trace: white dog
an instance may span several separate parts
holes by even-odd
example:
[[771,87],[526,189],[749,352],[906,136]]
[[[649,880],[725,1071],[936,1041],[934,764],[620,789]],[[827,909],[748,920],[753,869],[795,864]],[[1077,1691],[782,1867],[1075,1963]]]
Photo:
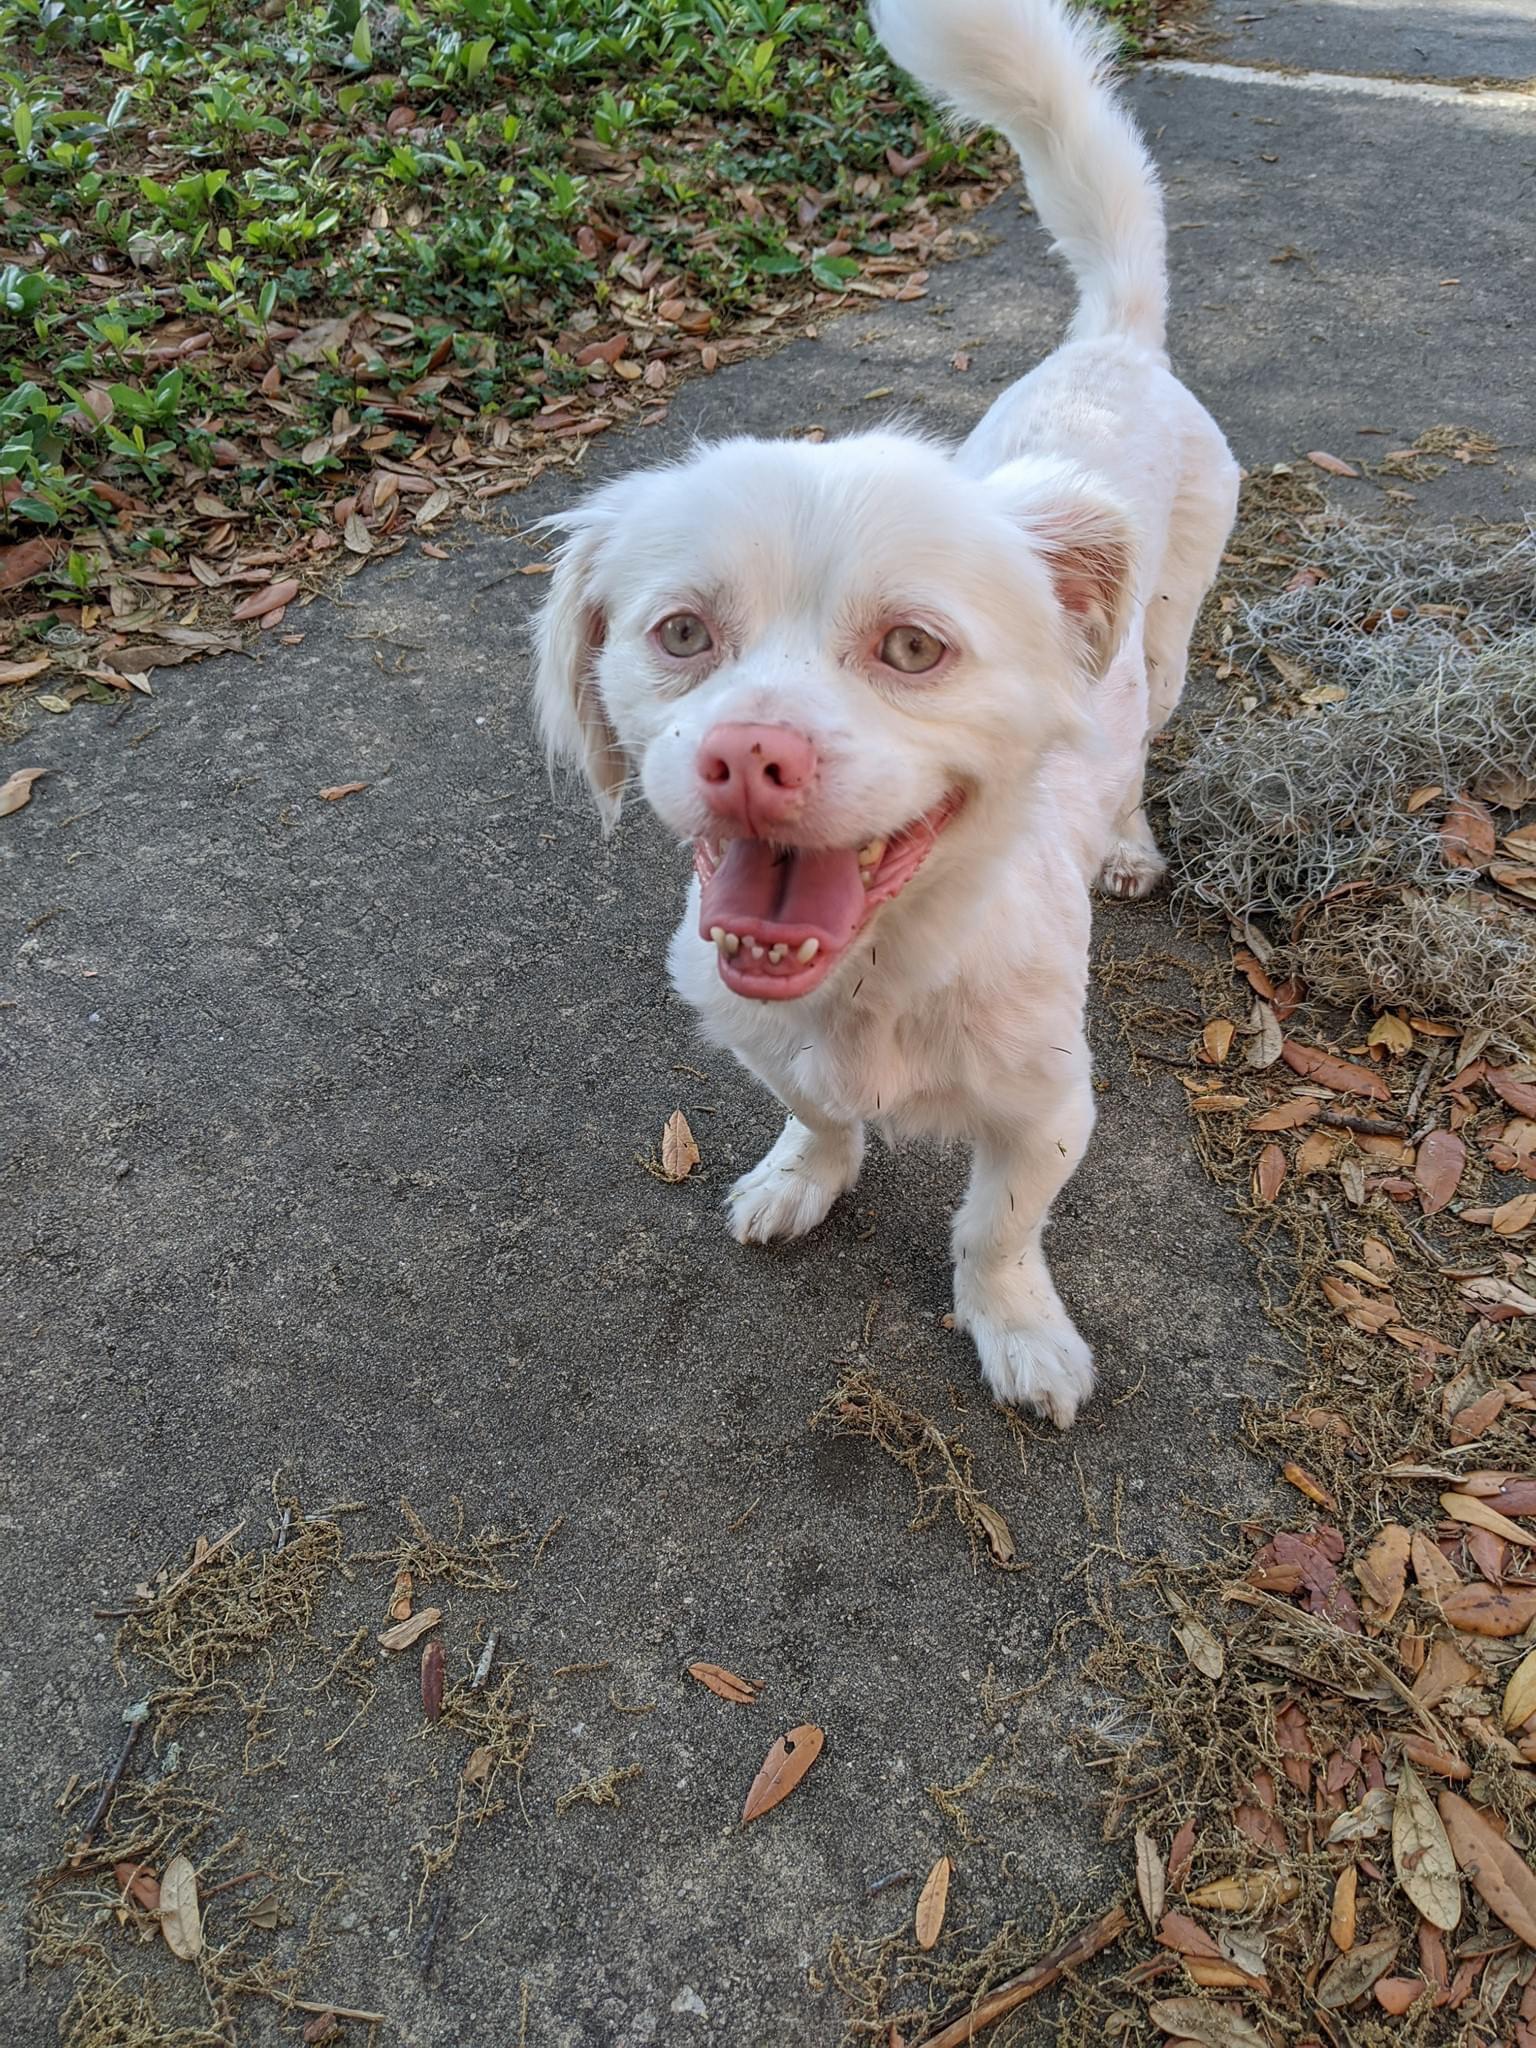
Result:
[[1081,1160],[1095,1116],[1084,1017],[1092,882],[1129,897],[1152,887],[1163,866],[1141,810],[1146,746],[1182,693],[1190,634],[1234,516],[1237,470],[1217,425],[1171,374],[1165,351],[1165,234],[1159,187],[1136,129],[1105,81],[1113,35],[1057,0],[875,0],[874,21],[890,53],[966,120],[999,126],[1019,150],[1034,205],[1073,269],[1081,299],[1066,344],[1001,397],[958,451],[894,431],[821,444],[735,439],[607,486],[558,522],[568,534],[540,624],[536,696],[551,755],[579,762],[609,823],[632,777],[664,824],[692,846],[696,874],[669,967],[711,1039],[729,1048],[789,1109],[783,1136],[730,1193],[731,1228],[743,1244],[809,1232],[856,1181],[867,1126],[973,1146],[971,1186],[954,1224],[955,1306],[998,1401],[1028,1403],[1065,1428],[1092,1386],[1092,1357],[1057,1294],[1041,1246],[1049,1205]]

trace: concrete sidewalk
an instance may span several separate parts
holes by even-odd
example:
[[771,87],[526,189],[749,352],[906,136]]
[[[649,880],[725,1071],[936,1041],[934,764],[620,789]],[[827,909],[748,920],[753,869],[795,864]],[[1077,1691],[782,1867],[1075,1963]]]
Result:
[[[550,801],[525,698],[526,548],[488,528],[443,561],[404,557],[302,615],[304,644],[172,674],[113,723],[84,710],[34,731],[8,762],[53,770],[0,836],[15,958],[0,989],[7,1137],[0,1189],[18,1255],[2,1277],[10,1381],[1,1709],[21,1781],[2,1867],[5,2037],[42,2044],[67,1987],[18,1973],[25,1885],[61,1843],[52,1801],[71,1771],[93,1777],[119,1741],[122,1700],[99,1620],[163,1554],[268,1506],[275,1471],[311,1506],[359,1499],[351,1546],[387,1542],[403,1495],[430,1517],[561,1529],[514,1599],[447,1594],[450,1644],[489,1616],[544,1718],[518,1806],[464,1840],[435,1972],[423,1982],[407,1922],[416,1835],[452,1811],[452,1781],[426,1772],[412,1674],[333,1759],[299,1741],[252,1811],[292,1863],[345,1872],[349,1896],[321,1994],[389,2012],[384,2041],[467,2048],[516,2041],[520,1984],[536,2048],[707,2042],[818,2048],[839,2038],[837,2002],[807,1982],[832,1935],[872,1936],[911,1913],[912,1887],[865,1899],[872,1876],[958,1854],[955,1925],[979,1940],[1003,1920],[1102,1904],[1128,1876],[1068,1738],[1114,1711],[1070,1673],[989,1728],[979,1688],[1025,1688],[1083,1591],[1071,1577],[1124,1486],[1126,1546],[1194,1552],[1205,1530],[1185,1500],[1235,1500],[1265,1482],[1237,1451],[1238,1410],[1275,1352],[1231,1218],[1191,1156],[1181,1102],[1131,1076],[1110,1015],[1095,1016],[1102,1119],[1089,1161],[1060,1204],[1052,1245],[1061,1287],[1100,1354],[1103,1389],[1078,1432],[1018,1447],[979,1394],[968,1346],[947,1330],[946,1224],[964,1162],[875,1152],[857,1197],[806,1243],[749,1255],[726,1238],[719,1200],[776,1127],[764,1095],[717,1054],[701,1055],[661,969],[685,864],[638,812],[607,847],[585,814]],[[1362,96],[1150,69],[1131,88],[1169,182],[1176,358],[1252,467],[1322,448],[1358,460],[1449,421],[1488,431],[1508,452],[1421,490],[1412,517],[1533,504],[1529,364],[1536,109]],[[689,386],[659,431],[591,448],[593,478],[679,451],[696,432],[850,430],[897,408],[957,433],[1060,332],[1066,292],[1013,193],[985,215],[987,251],[933,275],[928,301],[852,314],[777,356]],[[907,1480],[873,1450],[806,1434],[805,1419],[854,1355],[914,1405],[962,1430],[1030,1569],[975,1574],[954,1524],[910,1535]],[[768,1742],[802,1719],[827,1728],[828,1753],[792,1803],[744,1835],[732,1823]],[[1312,5],[1318,65],[1403,69],[1391,12]],[[1536,23],[1467,10],[1483,69],[1536,75]],[[669,1188],[634,1163],[681,1105],[702,1143],[703,1174]],[[758,1708],[725,1708],[679,1675],[698,1656],[770,1681]],[[1000,1756],[968,1808],[986,1846],[964,1846],[926,1792]],[[640,1764],[618,1811],[552,1809],[577,1779]],[[1157,903],[1103,917],[1122,953],[1169,941]],[[1271,24],[1232,20],[1231,63],[1281,56]],[[512,507],[520,524],[563,501],[550,479]],[[600,1661],[613,1667],[584,1695],[553,1672]],[[241,2043],[294,2038],[256,2011]],[[371,788],[337,805],[315,791],[354,778]]]

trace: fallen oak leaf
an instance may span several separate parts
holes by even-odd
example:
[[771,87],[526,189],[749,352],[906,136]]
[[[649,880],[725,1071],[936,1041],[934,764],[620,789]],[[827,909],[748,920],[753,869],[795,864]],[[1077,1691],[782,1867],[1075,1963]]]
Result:
[[1379,1076],[1367,1069],[1287,1038],[1282,1044],[1281,1056],[1287,1066],[1304,1078],[1316,1080],[1326,1087],[1382,1101],[1390,1100],[1390,1091]]
[[1412,1539],[1411,1532],[1403,1525],[1389,1523],[1380,1530],[1354,1568],[1363,1596],[1363,1611],[1369,1633],[1374,1633],[1392,1620],[1404,1596]]
[[1439,1795],[1438,1810],[1457,1863],[1491,1912],[1529,1948],[1536,1948],[1536,1873],[1475,1806],[1448,1789]]
[[992,1503],[983,1498],[977,1498],[972,1505],[971,1513],[980,1525],[993,1561],[1001,1567],[1007,1567],[1015,1561],[1016,1547],[1007,1520]]
[[1506,1310],[1510,1316],[1536,1316],[1536,1296],[1510,1282],[1490,1274],[1465,1280],[1459,1290],[1464,1297],[1480,1307],[1495,1320],[1504,1319],[1492,1313],[1497,1310]]
[[1318,450],[1309,452],[1306,458],[1313,466],[1326,473],[1340,478],[1357,479],[1361,472],[1346,461],[1326,451]]
[[1247,1129],[1257,1132],[1276,1132],[1299,1127],[1315,1119],[1324,1105],[1318,1097],[1298,1095],[1249,1119]]
[[821,1754],[825,1741],[825,1732],[814,1724],[801,1724],[788,1732],[771,1748],[749,1790],[740,1822],[744,1827],[772,1809],[795,1789]]
[[1329,1935],[1340,1954],[1347,1954],[1354,1948],[1357,1928],[1357,1901],[1358,1868],[1351,1862],[1344,1867],[1336,1882],[1330,1909]]
[[1536,1083],[1522,1079],[1509,1069],[1488,1066],[1483,1076],[1487,1084],[1519,1117],[1536,1119]]
[[46,654],[26,661],[10,662],[0,662],[0,686],[23,684],[46,670],[52,664],[52,656]]
[[234,608],[231,615],[237,622],[256,619],[291,602],[299,594],[300,586],[297,579],[287,578],[267,585]]
[[1207,1022],[1202,1033],[1202,1054],[1206,1063],[1215,1066],[1224,1065],[1236,1036],[1236,1026],[1230,1018],[1218,1017]]
[[1449,1130],[1437,1129],[1429,1132],[1420,1144],[1414,1162],[1413,1175],[1419,1194],[1422,1213],[1427,1217],[1445,1208],[1454,1196],[1466,1164],[1466,1146],[1461,1138]]
[[1337,1503],[1324,1487],[1301,1466],[1293,1461],[1287,1461],[1282,1468],[1282,1473],[1287,1482],[1306,1497],[1329,1512],[1337,1512]]
[[1488,1227],[1497,1235],[1511,1237],[1520,1234],[1536,1222],[1536,1191],[1516,1196],[1497,1206],[1488,1217]]
[[1150,1928],[1156,1930],[1163,1919],[1166,1900],[1166,1869],[1156,1842],[1144,1830],[1136,1829],[1134,1837],[1136,1889]]
[[916,1946],[926,1952],[934,1947],[941,1933],[946,1911],[953,1864],[948,1856],[941,1856],[933,1865],[924,1883],[916,1906],[914,1929]]
[[1191,1996],[1155,2000],[1148,2008],[1148,2016],[1159,2030],[1181,2042],[1199,2044],[1199,2048],[1266,2048],[1265,2038],[1236,2006],[1226,2002],[1214,2002]]
[[1492,816],[1484,804],[1458,795],[1447,808],[1440,827],[1441,854],[1446,866],[1452,869],[1479,869],[1486,866],[1496,851],[1497,833]]
[[16,589],[49,567],[65,543],[37,538],[0,549],[0,593]]
[[1536,1588],[1494,1587],[1481,1584],[1461,1585],[1440,1600],[1441,1612],[1452,1626],[1463,1632],[1504,1640],[1522,1634],[1536,1619]]
[[1502,1699],[1501,1718],[1505,1730],[1518,1729],[1536,1713],[1536,1649],[1532,1649],[1518,1664],[1508,1680]]
[[23,808],[30,801],[33,784],[51,770],[42,767],[15,771],[0,787],[0,817],[11,815]]
[[1221,1952],[1215,1940],[1193,1918],[1174,1908],[1163,1915],[1157,1927],[1156,1939],[1159,1944],[1182,1956],[1217,1959]]
[[1264,1207],[1273,1204],[1285,1179],[1287,1168],[1285,1151],[1278,1143],[1271,1141],[1263,1147],[1253,1171],[1253,1191],[1255,1201]]
[[1319,1980],[1314,1994],[1317,2004],[1325,2010],[1336,2011],[1345,2008],[1367,1993],[1379,1978],[1387,1974],[1396,1956],[1400,1943],[1396,1934],[1387,1933],[1355,1948],[1332,1963]]
[[674,1183],[683,1181],[701,1161],[701,1154],[690,1127],[682,1112],[678,1109],[668,1118],[663,1130],[661,1148],[661,1174],[667,1180]]
[[203,1947],[199,1899],[195,1872],[189,1858],[179,1853],[167,1865],[161,1879],[159,1905],[161,1931],[167,1945],[179,1960],[194,1961]]
[[1440,1505],[1447,1515],[1467,1526],[1484,1530],[1520,1545],[1536,1548],[1536,1534],[1522,1528],[1477,1497],[1451,1490],[1440,1495]]
[[1399,1885],[1422,1917],[1446,1933],[1458,1926],[1463,1906],[1457,1868],[1445,1828],[1411,1763],[1403,1761],[1393,1812],[1391,1836],[1394,1868]]
[[329,802],[335,802],[368,789],[371,785],[364,781],[355,781],[320,789],[317,794],[320,799]]
[[1189,1904],[1205,1910],[1239,1913],[1265,1909],[1294,1899],[1302,1887],[1295,1877],[1260,1874],[1213,1879],[1187,1895]]
[[724,1667],[709,1662],[696,1662],[689,1665],[688,1672],[692,1678],[722,1699],[738,1704],[753,1704],[763,1689],[763,1681],[742,1678]]
[[144,1862],[119,1862],[113,1865],[113,1877],[124,1899],[132,1899],[134,1903],[153,1913],[158,1912],[160,1901],[160,1884]]

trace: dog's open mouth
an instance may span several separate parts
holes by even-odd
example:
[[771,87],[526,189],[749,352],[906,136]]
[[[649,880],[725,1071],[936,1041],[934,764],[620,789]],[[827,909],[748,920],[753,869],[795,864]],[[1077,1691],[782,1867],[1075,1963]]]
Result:
[[873,839],[853,849],[786,846],[755,838],[696,839],[695,864],[701,883],[700,935],[716,945],[721,978],[735,993],[755,999],[788,1000],[811,993],[835,967],[874,912],[903,891],[923,865],[939,835],[963,806],[963,793],[953,790],[935,807],[890,837]]

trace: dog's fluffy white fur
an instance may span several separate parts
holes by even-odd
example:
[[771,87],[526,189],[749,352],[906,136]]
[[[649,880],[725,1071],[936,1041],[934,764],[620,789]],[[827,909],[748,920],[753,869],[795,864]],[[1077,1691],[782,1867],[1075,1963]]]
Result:
[[[897,431],[823,443],[731,440],[605,487],[560,522],[568,534],[539,627],[536,702],[552,755],[579,762],[608,821],[633,782],[679,840],[696,842],[705,883],[730,847],[701,772],[701,746],[720,726],[789,729],[812,742],[817,765],[770,860],[823,850],[904,848],[910,880],[896,870],[845,947],[829,938],[807,993],[770,1001],[721,927],[701,932],[698,879],[669,953],[672,976],[713,1040],[728,1047],[789,1109],[783,1136],[730,1193],[731,1228],[743,1244],[810,1231],[857,1178],[869,1122],[889,1135],[968,1141],[975,1153],[969,1191],[954,1222],[955,1306],[998,1401],[1028,1403],[1065,1428],[1092,1387],[1092,1356],[1057,1294],[1041,1246],[1049,1205],[1083,1156],[1095,1115],[1084,1025],[1092,884],[1137,896],[1163,867],[1141,809],[1147,743],[1180,699],[1192,626],[1234,517],[1237,470],[1216,423],[1170,372],[1165,351],[1165,235],[1159,186],[1135,127],[1106,82],[1111,33],[1055,0],[875,0],[874,22],[889,52],[962,119],[999,126],[1017,147],[1036,209],[1074,271],[1080,299],[1065,345],[1001,396],[958,451]],[[892,628],[943,654],[928,673],[898,672],[885,658]]]

